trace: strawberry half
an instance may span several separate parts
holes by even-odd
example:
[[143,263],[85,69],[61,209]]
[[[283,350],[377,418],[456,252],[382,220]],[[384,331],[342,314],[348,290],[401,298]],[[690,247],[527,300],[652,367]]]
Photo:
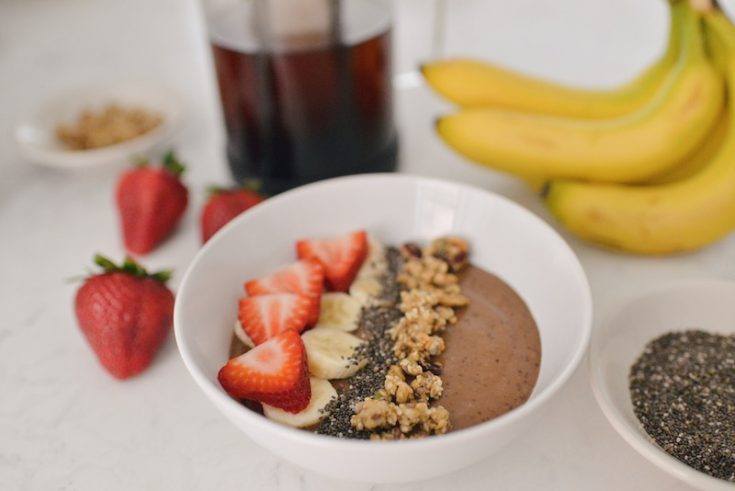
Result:
[[201,212],[200,220],[202,243],[206,243],[213,234],[238,215],[264,200],[264,198],[252,191],[243,188],[226,190],[216,188],[211,191],[208,199]]
[[306,296],[288,293],[278,293],[241,298],[239,305],[239,313],[238,317],[243,329],[257,346],[287,330],[292,330],[298,333],[302,332],[311,316],[313,302],[311,298]]
[[252,400],[267,404],[294,413],[304,410],[311,399],[311,389],[309,379],[306,350],[299,334],[293,330],[287,330],[241,355],[230,360],[218,373],[218,380],[227,393],[234,398]]
[[148,273],[139,265],[128,258],[120,267],[101,256],[96,256],[95,261],[105,272],[88,277],[77,292],[75,299],[75,311],[80,328],[105,369],[118,379],[125,379],[141,372],[149,365],[168,334],[172,323],[174,296],[165,284],[171,272]]
[[172,151],[165,155],[162,167],[152,167],[144,163],[124,173],[117,182],[116,199],[121,221],[125,249],[136,254],[145,254],[151,251],[171,233],[181,218],[188,204],[188,191],[179,178],[185,168],[176,158]]
[[316,259],[324,268],[327,286],[333,291],[347,291],[353,281],[366,257],[368,251],[367,234],[363,229],[355,232],[340,236],[326,239],[307,239],[298,241],[296,245],[297,256],[301,259]]
[[320,301],[324,286],[324,270],[319,262],[312,260],[301,260],[278,269],[267,276],[245,282],[244,288],[248,295],[253,296],[277,293],[291,293],[303,295],[312,299],[311,314],[308,321],[309,326],[315,324],[319,316]]

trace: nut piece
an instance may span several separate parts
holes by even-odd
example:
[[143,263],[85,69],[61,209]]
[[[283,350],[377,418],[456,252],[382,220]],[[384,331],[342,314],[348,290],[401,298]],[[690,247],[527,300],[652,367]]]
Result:
[[467,241],[458,237],[450,236],[435,239],[427,249],[427,254],[438,258],[446,262],[453,272],[457,272],[464,268],[468,263],[469,246]]
[[411,386],[405,382],[405,377],[400,367],[393,365],[391,367],[393,374],[389,368],[389,372],[386,376],[384,384],[384,390],[390,395],[395,397],[396,402],[401,403],[407,402],[413,399],[413,390]]
[[439,298],[439,303],[444,306],[457,308],[465,306],[469,304],[468,298],[463,295],[459,293],[443,293]]
[[398,424],[403,433],[409,433],[416,427],[420,428],[425,432],[429,434],[444,434],[449,428],[449,412],[442,406],[429,407],[426,402],[418,402],[416,403],[401,404],[397,406]]
[[383,400],[387,402],[391,402],[392,400],[392,395],[387,392],[384,388],[377,390],[373,397],[373,399],[378,400]]
[[424,421],[423,426],[425,431],[436,434],[444,434],[450,429],[449,412],[442,406],[434,406],[429,415],[429,421]]
[[408,312],[414,309],[430,309],[438,303],[438,296],[434,292],[418,289],[412,289],[410,290],[402,291],[400,294],[401,301],[400,308],[404,313]]
[[457,322],[457,318],[455,312],[451,307],[444,306],[440,306],[435,309],[438,316],[443,319],[449,324],[453,324]]
[[422,258],[422,251],[420,247],[416,244],[411,242],[408,242],[403,244],[400,248],[401,255],[405,258]]
[[367,399],[357,405],[355,409],[356,413],[351,417],[351,425],[360,431],[392,427],[397,423],[398,417],[395,404],[383,400]]
[[443,394],[443,384],[441,378],[440,378],[429,371],[418,375],[411,383],[411,387],[413,390],[413,394],[418,401],[427,401],[430,399],[437,399]]
[[397,386],[395,393],[395,399],[397,403],[404,403],[408,402],[412,400],[414,395],[412,388],[408,384],[404,382],[400,382]]
[[418,375],[423,372],[422,367],[417,363],[407,358],[403,358],[405,359],[400,360],[399,364],[405,373],[411,375]]
[[403,371],[400,366],[394,364],[389,367],[387,374],[387,376],[391,376],[397,378],[401,381],[405,381],[405,376]]

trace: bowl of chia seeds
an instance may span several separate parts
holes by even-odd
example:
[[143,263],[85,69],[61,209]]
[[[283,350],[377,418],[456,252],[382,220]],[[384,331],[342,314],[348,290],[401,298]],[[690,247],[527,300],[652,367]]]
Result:
[[648,294],[633,301],[622,309],[600,330],[593,335],[589,357],[592,387],[601,409],[612,425],[633,448],[654,464],[683,481],[700,489],[733,491],[735,483],[735,307],[735,282],[704,280],[673,285]]

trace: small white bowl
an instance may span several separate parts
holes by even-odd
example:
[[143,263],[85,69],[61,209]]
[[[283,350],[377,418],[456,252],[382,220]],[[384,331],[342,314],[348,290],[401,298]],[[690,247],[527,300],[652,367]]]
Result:
[[735,333],[735,283],[723,281],[705,280],[683,283],[656,291],[634,301],[621,310],[604,328],[595,332],[591,345],[589,358],[593,391],[602,410],[612,425],[631,446],[647,459],[665,471],[699,489],[733,491],[733,484],[707,475],[688,466],[665,452],[651,441],[641,426],[634,413],[629,391],[628,378],[630,368],[643,351],[646,343],[667,332],[695,328],[725,334]]
[[[20,119],[15,131],[15,139],[22,156],[31,162],[45,166],[66,169],[75,169],[129,162],[131,158],[149,151],[169,141],[182,119],[183,109],[182,100],[169,88],[155,84],[140,82],[118,82],[114,83],[90,85],[59,93],[45,100]],[[61,123],[68,123],[76,120],[81,112],[88,109],[97,110],[101,109],[111,103],[118,103],[123,106],[139,106],[161,115],[163,119],[159,126],[144,134],[124,142],[96,149],[84,150],[68,150],[56,137],[56,127]]]
[[[376,482],[398,482],[430,478],[467,466],[489,456],[529,428],[534,420],[544,416],[540,408],[565,384],[585,353],[591,328],[592,306],[587,279],[574,253],[551,227],[515,203],[484,190],[443,181],[396,174],[380,174],[339,178],[308,185],[270,199],[228,224],[205,245],[188,268],[178,292],[174,316],[176,340],[186,367],[205,394],[235,425],[257,443],[285,459],[310,470],[341,479]],[[472,262],[502,277],[524,298],[540,328],[542,355],[539,379],[530,399],[522,406],[491,421],[450,434],[412,441],[378,442],[337,439],[279,425],[250,410],[228,396],[217,383],[217,372],[227,360],[237,302],[244,281],[294,259],[294,242],[299,238],[334,234],[360,228],[367,229],[385,243],[398,245],[407,240],[427,241],[450,232],[470,239]]]

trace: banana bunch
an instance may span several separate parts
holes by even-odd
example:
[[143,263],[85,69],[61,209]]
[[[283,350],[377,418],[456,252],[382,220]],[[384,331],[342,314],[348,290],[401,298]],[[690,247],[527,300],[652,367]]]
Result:
[[644,254],[665,254],[695,249],[716,241],[735,229],[735,111],[725,106],[735,97],[735,27],[718,11],[697,12],[682,1],[672,5],[671,26],[667,50],[661,58],[633,81],[617,89],[605,92],[571,89],[521,75],[481,62],[466,60],[439,61],[421,68],[430,86],[461,108],[457,113],[440,118],[435,125],[438,133],[449,146],[479,164],[514,174],[532,183],[544,182],[543,195],[548,208],[559,221],[578,236],[609,247]]

